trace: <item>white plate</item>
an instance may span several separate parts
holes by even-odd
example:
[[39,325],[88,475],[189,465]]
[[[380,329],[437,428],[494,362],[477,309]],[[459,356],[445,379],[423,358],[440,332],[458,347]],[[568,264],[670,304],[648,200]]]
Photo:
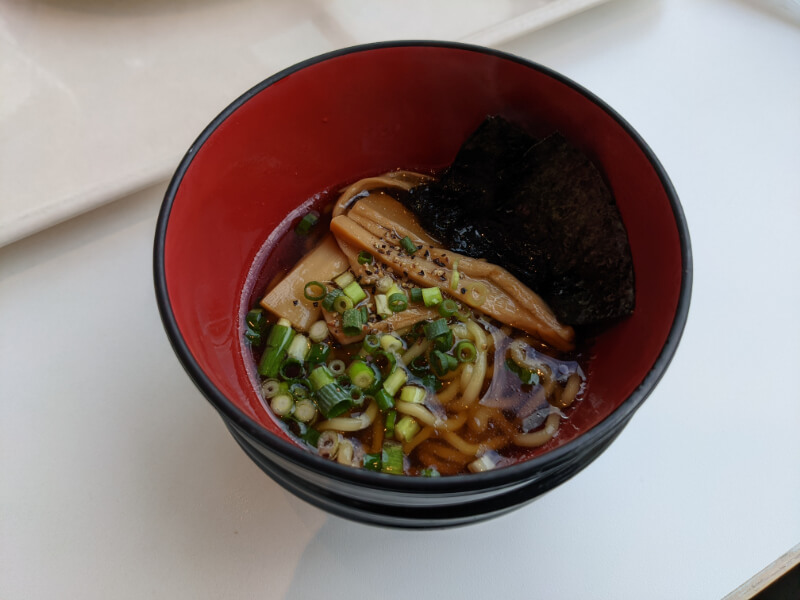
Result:
[[606,0],[404,0],[331,0],[327,1],[195,0],[41,0],[36,2],[9,0],[0,16],[0,242],[1,246],[168,176],[201,129],[238,94],[275,72],[298,61],[342,46],[388,39],[440,39],[494,45],[558,20]]

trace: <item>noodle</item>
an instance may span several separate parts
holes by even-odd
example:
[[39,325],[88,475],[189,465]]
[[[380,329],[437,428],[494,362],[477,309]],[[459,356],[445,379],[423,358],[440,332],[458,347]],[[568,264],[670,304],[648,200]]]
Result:
[[415,435],[410,441],[403,443],[403,450],[406,455],[410,454],[417,446],[432,436],[434,433],[433,427],[427,426]]
[[559,428],[560,422],[560,415],[556,408],[552,408],[550,413],[546,419],[544,428],[534,432],[514,435],[513,441],[516,445],[526,447],[535,447],[543,445],[552,439],[556,434]]
[[350,432],[362,430],[370,426],[374,421],[378,411],[378,407],[375,402],[371,402],[367,410],[358,417],[342,417],[330,419],[322,422],[316,425],[316,429],[320,431],[333,430],[343,432]]
[[580,389],[582,379],[578,373],[573,373],[569,378],[563,390],[558,402],[558,408],[566,408],[571,405]]
[[417,419],[421,422],[432,427],[436,425],[437,419],[427,408],[420,404],[398,401],[395,406],[397,412],[411,416]]
[[451,382],[445,390],[437,394],[437,398],[441,404],[445,404],[449,403],[455,396],[461,388],[460,380],[456,380]]
[[430,344],[430,341],[426,339],[413,345],[401,356],[400,360],[406,365],[407,365],[416,358],[423,354],[428,348]]

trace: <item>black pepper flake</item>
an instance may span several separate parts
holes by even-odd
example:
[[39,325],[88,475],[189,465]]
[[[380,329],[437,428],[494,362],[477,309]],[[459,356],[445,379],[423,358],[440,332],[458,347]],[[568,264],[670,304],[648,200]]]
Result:
[[313,307],[316,308],[319,306],[319,302],[315,301],[313,303]]
[[443,262],[440,259],[436,258],[434,259],[433,260],[434,264],[439,265],[437,266],[443,267],[445,266]]
[[424,254],[424,255],[427,260],[430,256],[430,253],[427,249]]
[[425,274],[423,270],[420,270],[418,273],[419,276],[424,276]]
[[445,275],[441,275],[440,278],[441,281],[445,281],[446,280],[446,276]]
[[466,288],[464,288],[462,287],[460,291],[461,294],[466,294]]
[[407,277],[408,275],[408,271],[404,270],[403,273],[404,277]]
[[296,306],[300,303],[299,302],[296,298],[294,301],[293,299],[293,305]]

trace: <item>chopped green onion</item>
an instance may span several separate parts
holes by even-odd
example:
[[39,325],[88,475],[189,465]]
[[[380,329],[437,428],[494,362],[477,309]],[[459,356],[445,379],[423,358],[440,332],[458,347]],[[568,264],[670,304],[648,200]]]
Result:
[[397,358],[393,353],[380,350],[375,352],[374,357],[374,363],[378,368],[384,377],[388,376],[396,370]]
[[409,255],[413,255],[419,248],[415,244],[408,236],[407,236],[400,240],[400,244],[403,248]]
[[441,475],[438,470],[434,467],[428,467],[420,470],[419,475],[423,477],[440,477]]
[[448,371],[450,371],[455,370],[458,366],[458,360],[453,356],[449,354],[444,355],[446,356],[448,363]]
[[358,264],[365,265],[373,263],[373,256],[369,252],[365,251],[360,251],[357,258]]
[[436,392],[442,389],[444,383],[436,377],[433,373],[428,373],[420,378],[422,383],[426,388]]
[[306,336],[298,333],[294,337],[287,350],[287,355],[292,358],[300,362],[304,362],[310,350],[310,344]]
[[301,435],[301,439],[311,447],[316,448],[319,442],[320,432],[312,427],[307,427],[306,431]]
[[446,318],[441,318],[434,321],[429,322],[424,325],[424,330],[426,339],[433,340],[441,335],[445,334],[450,331]]
[[327,366],[330,372],[335,376],[340,376],[344,374],[346,369],[346,366],[343,360],[339,359],[336,359],[329,362]]
[[308,336],[312,342],[318,343],[321,342],[328,337],[329,331],[327,323],[323,320],[319,320],[312,324],[309,329]]
[[413,302],[418,303],[423,301],[422,292],[421,288],[414,287],[410,289],[410,300]]
[[352,300],[346,295],[343,294],[336,297],[333,302],[333,309],[339,313],[343,313],[353,308],[354,304]]
[[484,455],[470,463],[469,462],[468,469],[473,473],[483,472],[494,469],[496,465],[495,461],[487,454]]
[[425,389],[414,385],[407,385],[402,388],[400,395],[400,400],[404,402],[415,404],[420,404],[424,402],[427,394]]
[[303,235],[307,235],[310,231],[317,223],[319,220],[319,213],[312,210],[303,217],[298,224],[295,230],[297,234]]
[[279,369],[279,373],[282,378],[286,380],[292,380],[304,378],[307,374],[303,363],[293,358],[289,357],[284,360]]
[[323,343],[318,343],[313,345],[312,345],[307,358],[307,362],[311,365],[317,365],[321,363],[326,363],[330,352],[330,345]]
[[449,351],[452,347],[454,342],[454,334],[449,328],[446,332],[438,336],[433,340],[433,344],[434,348],[443,352]]
[[303,379],[294,381],[290,386],[289,384],[288,390],[296,400],[301,400],[309,398],[311,394],[309,384]]
[[317,414],[316,405],[309,399],[302,399],[297,401],[295,405],[294,418],[301,422],[306,423],[313,421]]
[[440,377],[446,374],[450,369],[450,363],[448,359],[448,355],[438,350],[434,350],[430,355],[432,369],[436,375]]
[[363,465],[365,469],[373,471],[381,471],[381,453],[375,453],[373,454],[364,454],[364,460]]
[[394,283],[393,279],[388,276],[382,276],[376,284],[376,291],[381,294],[386,294],[391,287]]
[[450,290],[457,290],[460,277],[458,270],[459,259],[456,259],[453,264],[453,268],[451,273],[450,286]]
[[417,434],[420,431],[421,427],[413,417],[409,416],[404,416],[395,426],[395,438],[402,442],[410,442]]
[[335,382],[333,375],[326,366],[320,366],[311,371],[308,380],[315,392],[325,386]]
[[271,399],[270,406],[273,412],[280,417],[291,415],[295,408],[294,402],[291,396],[286,394],[280,394],[275,396]]
[[401,474],[404,472],[403,465],[403,454],[402,447],[399,443],[393,442],[383,442],[381,461],[382,465],[381,471],[384,473],[393,474]]
[[368,354],[372,354],[381,347],[380,339],[377,335],[373,334],[368,334],[364,339],[362,343],[362,347],[364,351]]
[[251,310],[248,312],[245,318],[246,326],[245,335],[252,345],[259,346],[263,343],[263,338],[267,324],[267,322],[264,310],[259,308]]
[[350,387],[349,390],[346,390],[349,394],[352,401],[354,405],[361,406],[363,403],[366,397],[364,394],[363,390],[357,387]]
[[336,299],[344,293],[339,289],[334,289],[329,292],[322,301],[322,306],[326,311],[330,312],[334,311],[334,303]]
[[288,347],[294,337],[295,333],[287,319],[281,319],[271,328],[267,341],[265,350],[260,361],[258,371],[260,375],[270,378],[276,377],[285,356]]
[[442,301],[438,306],[438,311],[441,316],[447,318],[451,317],[458,311],[458,307],[457,303],[453,300],[448,298],[448,299]]
[[366,294],[363,289],[357,281],[353,281],[343,288],[343,292],[346,296],[350,298],[354,304],[357,304],[366,298]]
[[362,313],[357,309],[350,308],[344,311],[342,317],[342,329],[346,336],[356,336],[362,333],[364,322],[362,318]]
[[434,306],[442,302],[443,298],[440,289],[437,287],[430,288],[422,288],[421,292],[424,305],[428,307]]
[[376,378],[375,374],[371,367],[361,360],[355,360],[350,365],[348,369],[348,374],[353,384],[359,388],[366,389],[370,387],[374,382]]
[[315,394],[316,403],[323,416],[327,419],[336,417],[346,412],[353,406],[353,402],[349,394],[342,389],[342,387],[335,383],[330,383],[318,389]]
[[401,312],[406,310],[408,306],[408,301],[405,295],[401,293],[395,293],[387,297],[387,302],[389,310],[395,313]]
[[474,344],[467,340],[462,340],[457,343],[454,350],[454,355],[459,362],[475,362],[477,355],[477,351]]
[[394,398],[383,389],[381,389],[376,392],[374,396],[376,403],[381,411],[388,411],[394,407]]
[[280,382],[276,379],[268,379],[263,382],[261,387],[264,397],[268,399],[273,397],[277,395],[280,389]]
[[389,334],[383,334],[380,339],[380,344],[383,350],[389,352],[402,350],[403,346],[403,342],[397,337],[393,335]]
[[336,277],[333,280],[339,288],[343,289],[352,282],[355,278],[351,271],[347,270]]
[[388,297],[384,294],[377,294],[374,296],[376,308],[376,311],[379,316],[384,319],[389,317],[393,314],[389,307],[388,302]]
[[510,358],[505,361],[505,366],[511,371],[516,374],[524,385],[537,385],[539,382],[539,378],[538,373],[527,368],[519,365]]
[[395,396],[402,386],[406,383],[408,376],[404,369],[397,369],[389,375],[383,382],[383,389],[392,396]]
[[386,414],[385,425],[385,433],[386,437],[390,437],[394,436],[395,430],[395,426],[397,418],[397,413],[395,410],[391,410]]
[[328,292],[327,287],[318,281],[310,281],[304,285],[304,295],[307,300],[312,301],[319,301],[324,299]]
[[417,357],[410,362],[408,366],[409,370],[416,376],[421,377],[429,372],[430,368],[430,364],[428,359],[424,354]]

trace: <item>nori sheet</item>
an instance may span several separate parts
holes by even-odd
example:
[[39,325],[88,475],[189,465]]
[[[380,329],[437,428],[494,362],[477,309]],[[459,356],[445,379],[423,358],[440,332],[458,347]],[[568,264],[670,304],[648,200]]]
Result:
[[487,118],[462,146],[453,163],[438,181],[415,188],[401,199],[417,216],[423,226],[452,250],[503,266],[545,299],[562,322],[577,326],[608,322],[632,314],[635,301],[634,276],[628,238],[613,196],[596,166],[558,132],[537,141],[519,127],[500,117]]

